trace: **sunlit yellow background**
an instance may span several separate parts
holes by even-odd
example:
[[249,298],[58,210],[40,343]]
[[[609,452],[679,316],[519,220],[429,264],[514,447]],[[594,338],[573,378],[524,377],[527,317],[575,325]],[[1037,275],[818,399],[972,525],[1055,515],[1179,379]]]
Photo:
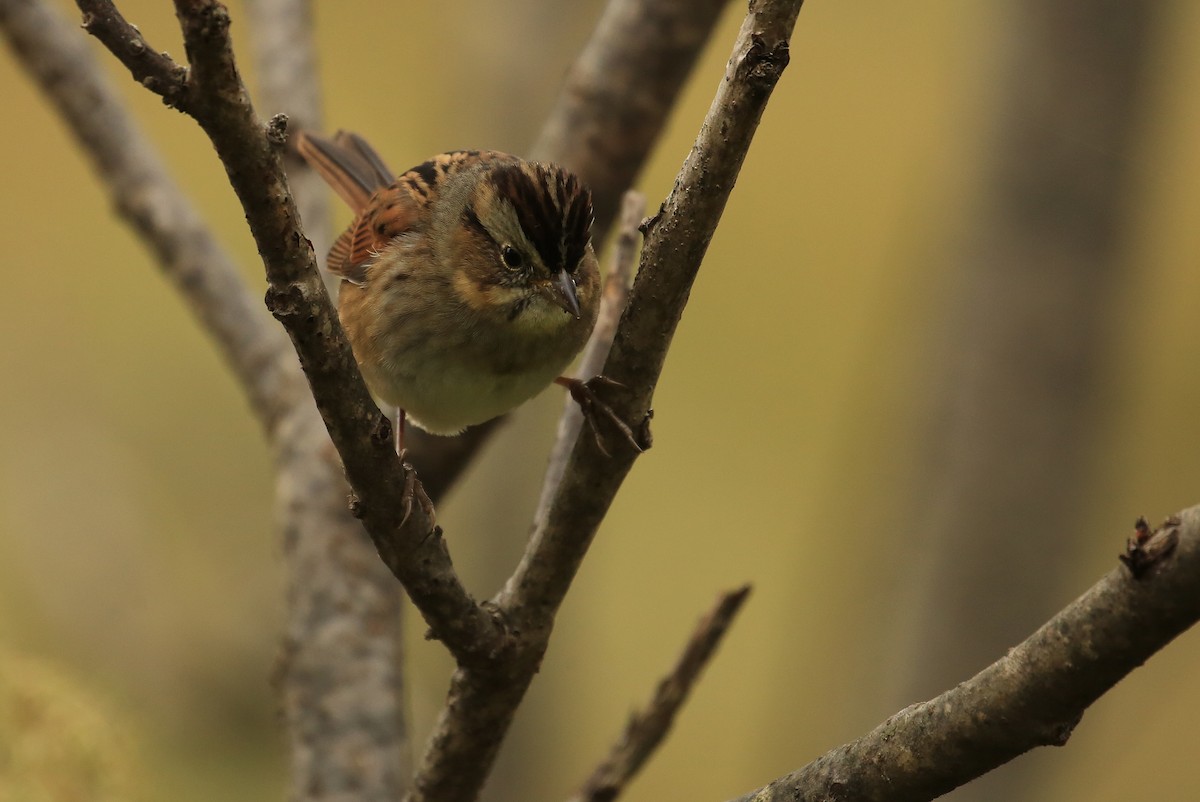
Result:
[[[864,732],[896,709],[890,661],[923,522],[898,516],[918,448],[953,239],[963,224],[981,132],[995,24],[983,3],[812,2],[801,13],[789,68],[775,94],[691,298],[656,397],[655,446],[631,474],[564,607],[552,646],[487,792],[491,800],[561,799],[577,786],[669,664],[716,591],[751,580],[756,591],[666,745],[635,784],[628,799],[721,800],[741,794]],[[136,799],[281,800],[287,783],[284,738],[269,677],[280,639],[282,574],[266,448],[238,388],[142,248],[121,224],[63,128],[5,51],[0,57],[0,211],[5,289],[0,334],[0,696],[35,692],[59,700],[64,729]],[[1092,489],[1077,514],[1082,547],[1046,618],[1112,567],[1131,521],[1200,503],[1200,321],[1195,310],[1200,291],[1200,4],[1175,2],[1162,35],[1134,173],[1137,202],[1129,250],[1138,267],[1123,286],[1104,383],[1106,424],[1093,450]],[[598,3],[555,4],[556,36],[522,37],[532,5],[343,2],[318,4],[328,126],[361,130],[400,168],[450,147],[526,148],[597,13]],[[1188,799],[1197,794],[1200,638],[1188,633],[1091,709],[1067,748],[1022,758],[1042,774],[1043,799],[1068,800]],[[562,397],[550,391],[520,411],[439,512],[458,565],[476,596],[491,596],[520,553]],[[137,87],[105,56],[104,62],[178,176],[257,288],[262,271],[224,174],[195,125]],[[640,184],[653,206],[666,194],[719,80],[745,4],[734,3],[711,43]],[[417,733],[426,731],[444,696],[448,661],[411,626],[411,713]],[[181,55],[169,3],[130,0],[120,5],[156,46]],[[232,3],[236,37],[246,53],[242,5]],[[0,738],[13,738],[13,723],[0,721]]]

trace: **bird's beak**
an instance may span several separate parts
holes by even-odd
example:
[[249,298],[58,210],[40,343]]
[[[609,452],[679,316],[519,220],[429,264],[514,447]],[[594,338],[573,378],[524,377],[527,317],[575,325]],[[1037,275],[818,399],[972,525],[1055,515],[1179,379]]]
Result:
[[546,286],[548,299],[576,318],[581,319],[581,311],[573,278],[566,270],[559,270],[551,281]]

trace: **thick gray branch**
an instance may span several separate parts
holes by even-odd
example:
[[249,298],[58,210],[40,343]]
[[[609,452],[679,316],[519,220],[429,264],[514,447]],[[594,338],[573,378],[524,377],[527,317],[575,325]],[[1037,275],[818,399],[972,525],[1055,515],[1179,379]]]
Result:
[[969,680],[931,700],[899,712],[863,738],[833,750],[807,766],[741,798],[737,802],[790,802],[799,799],[869,802],[917,802],[933,799],[1036,747],[1064,744],[1088,707],[1112,687],[1200,618],[1200,505],[1186,510],[1140,549],[1150,560],[1137,579],[1125,566],[1117,568],[1005,656]]
[[[268,110],[269,116],[279,112],[287,115],[290,129],[319,130],[323,128],[317,57],[314,39],[311,0],[247,0],[246,9],[251,25],[251,37],[258,80],[260,106]],[[328,188],[320,177],[291,149],[283,154],[289,182],[304,224],[304,229],[317,254],[325,253],[332,241]],[[336,294],[336,280],[326,279],[331,296]]]

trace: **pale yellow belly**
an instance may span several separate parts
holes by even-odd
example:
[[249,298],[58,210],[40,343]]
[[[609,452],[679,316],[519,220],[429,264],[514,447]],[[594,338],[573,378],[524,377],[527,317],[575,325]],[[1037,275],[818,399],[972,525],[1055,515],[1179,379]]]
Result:
[[365,377],[375,393],[386,403],[404,409],[408,420],[430,433],[442,435],[457,434],[467,427],[481,423],[508,412],[536,395],[562,373],[571,360],[567,359],[534,370],[502,375],[458,365],[445,365],[437,369],[424,369],[409,377],[403,377],[394,372],[389,376],[368,376],[369,367],[363,365]]

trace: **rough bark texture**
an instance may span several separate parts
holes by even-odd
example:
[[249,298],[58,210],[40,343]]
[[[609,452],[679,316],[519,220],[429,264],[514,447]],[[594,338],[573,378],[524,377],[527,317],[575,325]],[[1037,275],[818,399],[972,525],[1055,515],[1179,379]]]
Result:
[[866,736],[832,751],[808,765],[742,797],[736,802],[792,802],[806,800],[873,802],[917,802],[934,799],[1038,746],[1065,744],[1088,706],[1200,618],[1200,507],[1192,507],[1170,521],[1139,552],[1147,555],[1148,565],[1137,577],[1122,564],[1002,658],[969,680],[931,700],[898,712]]

